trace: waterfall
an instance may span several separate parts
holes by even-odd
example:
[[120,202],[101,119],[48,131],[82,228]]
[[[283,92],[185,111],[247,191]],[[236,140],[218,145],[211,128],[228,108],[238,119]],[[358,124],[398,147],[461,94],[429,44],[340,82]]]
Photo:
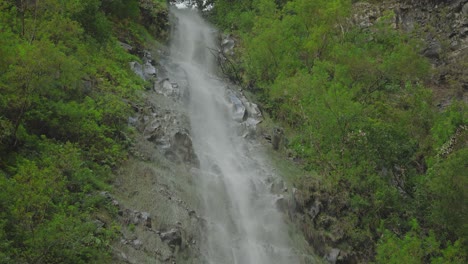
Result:
[[266,180],[272,175],[271,168],[265,164],[261,152],[256,149],[256,142],[247,140],[238,133],[239,123],[236,119],[233,103],[229,99],[229,84],[216,77],[216,61],[213,52],[217,50],[216,30],[201,18],[196,11],[189,9],[180,10],[173,7],[172,12],[175,18],[175,23],[172,36],[170,61],[178,71],[177,75],[183,75],[189,87],[189,96],[187,107],[190,117],[192,141],[200,163],[200,168],[195,181],[203,201],[203,210],[201,215],[205,222],[203,230],[204,238],[201,242],[201,249],[207,263],[217,264],[230,263],[249,264],[299,263],[291,248],[287,228],[282,215],[275,206],[275,195],[270,194]]

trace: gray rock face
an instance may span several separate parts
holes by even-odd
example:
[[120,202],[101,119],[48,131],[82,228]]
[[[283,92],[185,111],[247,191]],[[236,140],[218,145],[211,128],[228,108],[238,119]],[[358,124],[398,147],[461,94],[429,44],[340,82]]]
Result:
[[[188,94],[188,82],[183,71],[179,71],[177,67],[165,61],[164,53],[159,54],[160,64],[154,65],[151,54],[143,52],[142,64],[135,62],[131,64],[132,68],[139,76],[152,83],[154,88],[144,91],[142,95],[144,99],[136,103],[129,102],[135,111],[134,115],[129,117],[128,124],[136,128],[137,132],[136,139],[130,149],[132,155],[119,172],[115,183],[116,191],[115,195],[118,199],[119,217],[122,227],[122,235],[121,242],[114,245],[114,263],[202,263],[201,254],[198,243],[201,239],[202,222],[197,214],[199,202],[194,189],[192,169],[196,170],[198,159],[193,150],[186,105]],[[107,194],[102,195],[111,201],[113,197]]]
[[133,61],[135,62],[130,62],[130,66],[132,70],[136,74],[140,77],[140,78],[145,79],[145,77],[143,71],[143,67],[140,63]]
[[[449,100],[454,96],[450,91],[462,87],[468,87],[468,71],[464,65],[468,57],[468,0],[462,0],[441,1],[427,0],[422,0],[420,1],[383,1],[373,4],[362,2],[355,3],[352,17],[349,21],[364,29],[369,28],[382,18],[386,12],[394,12],[395,16],[393,16],[389,22],[393,28],[404,31],[416,34],[424,43],[420,49],[420,53],[429,59],[434,69],[432,79],[433,84],[438,87],[445,87],[442,89],[438,89],[438,99],[441,102]],[[456,95],[458,98],[468,102],[468,89],[464,89]]]
[[[143,60],[143,64],[139,64],[141,63],[135,61],[131,62],[130,63],[130,67],[134,73],[144,80],[148,80],[150,81],[155,80],[157,75],[157,71],[156,67],[152,64],[153,60],[151,53],[147,51],[142,51],[143,55],[142,62]],[[131,48],[130,50],[134,49],[133,48],[127,44],[123,43],[120,44],[125,48]]]
[[199,163],[198,158],[194,151],[191,138],[187,131],[177,131],[174,135],[171,141],[171,148],[169,152],[171,156],[172,152],[180,161],[193,164],[194,166],[199,167]]
[[247,112],[246,113],[246,108],[242,102],[238,97],[232,90],[228,90],[228,94],[227,95],[228,101],[231,105],[232,109],[233,119],[238,122],[242,122],[245,120]]
[[424,50],[423,54],[430,59],[432,59],[434,62],[440,58],[440,55],[442,51],[442,47],[440,42],[436,40],[432,40],[434,41],[429,42],[428,47]]
[[226,95],[226,99],[231,109],[232,116],[233,120],[237,121],[239,124],[237,132],[241,136],[245,138],[252,139],[256,137],[257,124],[259,124],[263,119],[261,112],[256,104],[249,102],[247,98],[241,92],[237,90],[233,87],[228,87]]

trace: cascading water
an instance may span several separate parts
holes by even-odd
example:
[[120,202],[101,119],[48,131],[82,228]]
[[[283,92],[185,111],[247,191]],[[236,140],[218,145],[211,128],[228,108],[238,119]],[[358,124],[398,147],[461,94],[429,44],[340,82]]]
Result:
[[216,68],[215,59],[212,52],[217,49],[215,38],[217,32],[211,27],[193,10],[187,9],[183,10],[173,9],[172,13],[176,19],[172,40],[170,60],[178,72],[173,75],[183,74],[190,88],[189,110],[194,148],[200,162],[200,171],[197,182],[203,201],[203,208],[202,216],[205,220],[204,239],[201,246],[203,255],[208,263],[217,264],[230,263],[249,264],[299,263],[291,249],[285,223],[274,205],[275,197],[269,192],[265,181],[269,174],[269,168],[262,163],[261,157],[252,144],[238,134],[239,123],[233,120],[232,102],[227,101],[227,84],[215,77]]

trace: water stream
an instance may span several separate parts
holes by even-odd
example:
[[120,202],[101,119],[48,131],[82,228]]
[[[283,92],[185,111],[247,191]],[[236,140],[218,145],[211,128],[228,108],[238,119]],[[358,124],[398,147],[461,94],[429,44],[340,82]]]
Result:
[[255,142],[244,139],[238,132],[239,122],[235,121],[232,102],[228,101],[227,90],[228,84],[216,77],[216,63],[212,50],[217,50],[216,37],[218,33],[193,10],[171,9],[176,19],[172,37],[170,59],[178,72],[172,75],[183,75],[189,88],[188,110],[190,114],[191,132],[194,148],[200,162],[200,172],[196,183],[203,201],[203,210],[201,214],[205,220],[204,238],[201,242],[201,250],[207,263],[218,264],[228,263],[251,264],[298,263],[289,243],[288,232],[282,216],[275,207],[275,196],[269,192],[266,180],[272,175],[271,170],[263,161],[261,153],[256,150]]

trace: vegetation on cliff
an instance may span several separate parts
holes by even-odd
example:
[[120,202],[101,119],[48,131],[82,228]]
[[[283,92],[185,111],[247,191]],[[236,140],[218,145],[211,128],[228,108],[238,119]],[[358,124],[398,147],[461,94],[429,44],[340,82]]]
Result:
[[[262,108],[283,124],[291,136],[288,148],[289,154],[301,163],[313,176],[302,177],[294,183],[300,191],[300,211],[304,211],[304,219],[298,220],[307,234],[311,244],[325,255],[332,246],[341,249],[341,260],[349,262],[412,263],[465,263],[467,259],[467,183],[468,153],[467,149],[468,131],[466,102],[454,97],[450,106],[442,110],[436,108],[432,90],[427,88],[431,74],[430,63],[420,54],[424,43],[417,37],[418,29],[411,35],[397,29],[393,12],[389,12],[369,26],[363,27],[353,23],[352,0],[287,0],[281,1],[261,0],[217,1],[209,15],[213,22],[238,38],[240,45],[235,63],[227,64],[225,72],[260,98]],[[307,213],[312,206],[318,213]]]
[[109,241],[115,235],[116,227],[110,217],[116,211],[98,191],[107,190],[110,173],[117,163],[126,158],[125,149],[128,143],[127,118],[131,110],[126,101],[135,97],[135,91],[141,89],[143,82],[129,70],[129,62],[138,58],[126,52],[116,40],[124,41],[135,47],[140,47],[150,35],[142,25],[146,25],[154,34],[163,35],[167,13],[165,1],[141,0],[119,1],[101,0],[84,0],[68,1],[56,0],[26,1],[0,0],[0,263],[105,263],[110,257]]

